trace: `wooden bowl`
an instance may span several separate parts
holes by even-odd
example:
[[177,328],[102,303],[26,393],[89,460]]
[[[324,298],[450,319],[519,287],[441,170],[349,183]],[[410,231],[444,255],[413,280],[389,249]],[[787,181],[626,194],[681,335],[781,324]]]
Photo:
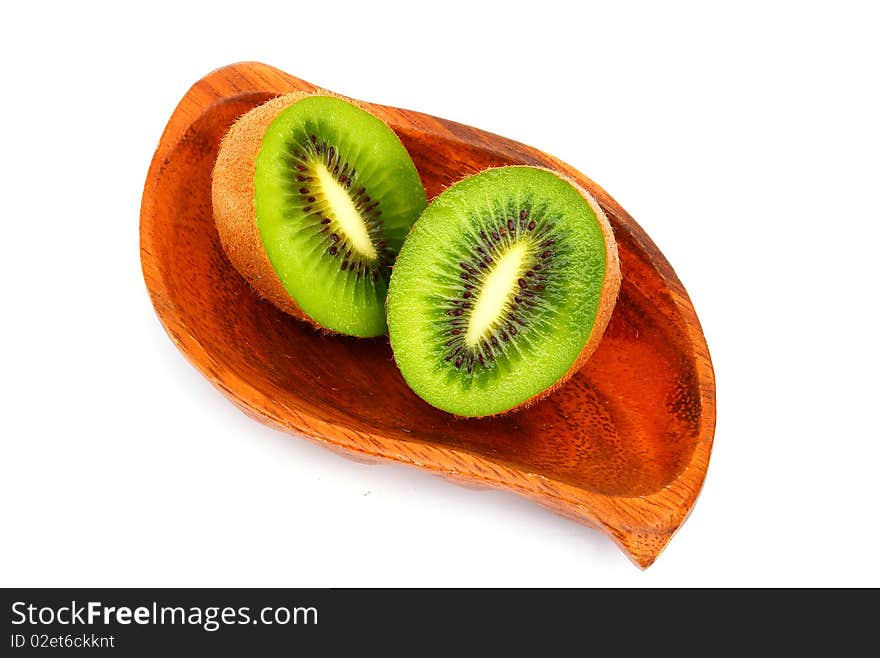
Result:
[[162,136],[145,182],[140,221],[142,270],[155,310],[172,340],[195,367],[247,414],[266,424],[310,438],[358,459],[380,459],[408,463],[455,480],[516,491],[559,513],[606,532],[640,568],[651,564],[689,514],[703,483],[712,446],[715,420],[714,377],[706,342],[691,302],[671,266],[639,225],[598,185],[566,164],[538,150],[474,128],[411,111],[369,104],[369,109],[392,126],[411,154],[431,198],[459,178],[495,165],[526,164],[555,168],[576,180],[596,197],[611,221],[619,248],[623,280],[619,300],[602,342],[584,368],[548,399],[506,416],[474,420],[457,419],[426,404],[407,387],[393,361],[387,338],[367,340],[323,335],[258,298],[225,258],[213,221],[211,205],[211,172],[221,138],[237,117],[270,98],[294,90],[316,91],[318,87],[262,63],[242,63],[218,69],[197,82],[178,104]]

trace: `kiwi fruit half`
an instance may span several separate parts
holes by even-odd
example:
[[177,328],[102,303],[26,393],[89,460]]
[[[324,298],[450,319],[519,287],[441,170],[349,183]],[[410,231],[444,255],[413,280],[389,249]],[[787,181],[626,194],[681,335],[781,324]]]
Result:
[[391,265],[407,232],[426,204],[425,190],[411,158],[395,133],[380,119],[344,99],[332,96],[294,93],[267,102],[244,115],[232,127],[221,144],[212,179],[212,204],[221,243],[231,262],[257,292],[283,310],[331,332],[366,337],[386,333],[385,302]]
[[544,168],[516,166],[490,169],[456,183],[439,195],[417,220],[399,254],[392,273],[387,300],[388,329],[395,360],[409,386],[429,404],[463,418],[502,414],[545,395],[575,373],[595,349],[610,318],[620,285],[620,271],[616,245],[607,218],[595,200],[572,181]]

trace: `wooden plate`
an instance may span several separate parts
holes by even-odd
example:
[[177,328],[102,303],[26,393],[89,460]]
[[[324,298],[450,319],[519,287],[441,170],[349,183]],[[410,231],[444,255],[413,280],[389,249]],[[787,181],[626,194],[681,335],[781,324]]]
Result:
[[410,152],[431,198],[461,177],[494,165],[527,164],[556,168],[577,180],[597,198],[613,224],[620,253],[623,280],[620,297],[602,343],[583,369],[554,395],[528,408],[500,418],[462,421],[427,405],[409,390],[396,368],[386,339],[364,340],[323,335],[259,299],[225,259],[211,215],[210,176],[221,138],[237,117],[270,98],[294,90],[315,91],[318,87],[264,64],[244,63],[218,69],[196,83],[179,103],[162,136],[146,179],[140,221],[142,271],[156,311],[172,340],[197,369],[244,411],[261,422],[319,441],[358,459],[384,459],[407,463],[467,483],[509,489],[611,536],[639,567],[650,565],[687,517],[703,484],[712,445],[715,420],[714,375],[704,336],[689,297],[666,259],[636,222],[601,188],[576,170],[541,151],[474,128],[411,111],[369,104],[370,110],[390,123]]

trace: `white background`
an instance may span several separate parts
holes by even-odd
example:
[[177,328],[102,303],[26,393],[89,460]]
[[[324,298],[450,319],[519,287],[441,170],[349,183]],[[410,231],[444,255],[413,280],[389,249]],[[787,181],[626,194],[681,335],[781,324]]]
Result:
[[[270,6],[252,0],[234,3],[19,3],[4,9],[0,37],[3,66],[0,140],[2,311],[0,510],[0,585],[180,586],[545,585],[565,586],[880,585],[877,472],[880,453],[878,424],[877,269],[880,173],[880,52],[876,3],[671,3],[447,3],[429,10],[418,3],[285,2]],[[150,160],[169,114],[190,85],[215,67],[246,59],[260,60],[346,95],[427,112],[490,130],[556,154],[599,182],[642,224],[671,261],[692,297],[707,336],[717,373],[718,423],[711,468],[694,513],[651,569],[641,573],[605,537],[504,492],[472,492],[402,465],[362,466],[310,443],[263,427],[241,414],[188,365],[167,338],[150,305],[140,271],[138,237],[139,200]]]

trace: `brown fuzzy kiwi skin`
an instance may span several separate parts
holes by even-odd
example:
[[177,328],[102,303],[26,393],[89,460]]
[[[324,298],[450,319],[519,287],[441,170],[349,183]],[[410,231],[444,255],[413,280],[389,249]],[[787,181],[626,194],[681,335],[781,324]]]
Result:
[[[566,373],[551,386],[519,404],[504,411],[480,416],[462,416],[451,414],[455,419],[463,421],[503,416],[529,406],[545,398],[562,386],[581,369],[598,346],[612,315],[618,296],[622,278],[617,244],[608,218],[594,197],[574,180],[558,171],[545,167],[526,165],[511,165],[535,169],[542,169],[551,173],[564,180],[577,190],[590,206],[596,216],[604,237],[606,257],[606,270],[595,320],[589,337],[583,348]],[[482,171],[494,169],[490,167]]]
[[293,92],[274,98],[244,114],[233,124],[222,141],[212,174],[212,202],[213,214],[222,247],[231,263],[259,296],[269,301],[282,311],[307,322],[323,332],[337,333],[316,322],[301,310],[278,277],[267,255],[257,226],[254,202],[254,179],[256,162],[266,130],[281,111],[308,96],[329,96],[343,100],[364,109],[360,102],[322,90],[314,93]]
[[257,227],[254,203],[254,178],[256,161],[266,129],[282,110],[310,94],[295,92],[273,99],[249,111],[236,121],[222,140],[212,175],[212,205],[214,219],[223,249],[232,264],[258,294],[286,313],[316,325],[298,306],[287,292],[272,266],[266,253]]

